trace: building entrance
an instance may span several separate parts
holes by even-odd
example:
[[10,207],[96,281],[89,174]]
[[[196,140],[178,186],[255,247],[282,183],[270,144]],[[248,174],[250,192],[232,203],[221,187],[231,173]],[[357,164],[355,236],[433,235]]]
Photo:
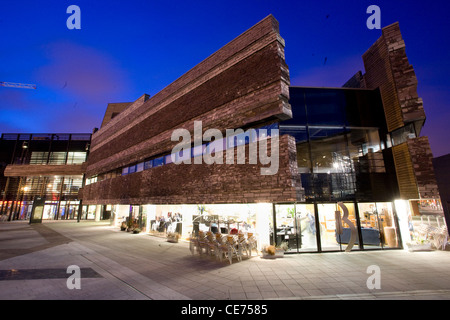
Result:
[[313,252],[317,251],[316,226],[314,210],[314,204],[277,204],[274,206],[275,214],[275,226],[272,237],[274,239],[275,245],[283,248],[287,250],[287,252]]

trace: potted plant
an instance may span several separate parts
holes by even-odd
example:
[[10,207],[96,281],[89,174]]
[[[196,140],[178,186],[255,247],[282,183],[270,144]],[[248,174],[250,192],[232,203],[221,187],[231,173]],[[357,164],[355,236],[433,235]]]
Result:
[[167,241],[170,242],[174,243],[178,243],[179,237],[180,239],[180,234],[176,232],[169,232],[167,235]]
[[127,225],[125,221],[122,222],[120,227],[121,231],[126,231],[127,229]]
[[134,228],[133,230],[133,234],[137,234],[141,232],[141,229],[139,228]]
[[129,232],[133,231],[134,227],[133,228],[133,224],[131,220],[130,219],[127,223],[127,232]]
[[279,258],[283,258],[284,256],[284,252],[288,249],[288,245],[287,242],[283,242],[280,246],[276,246],[272,245],[266,246],[262,251],[262,258],[273,259]]
[[269,259],[275,259],[277,257],[276,254],[276,250],[275,246],[271,245],[267,246],[265,246],[262,251],[262,258]]

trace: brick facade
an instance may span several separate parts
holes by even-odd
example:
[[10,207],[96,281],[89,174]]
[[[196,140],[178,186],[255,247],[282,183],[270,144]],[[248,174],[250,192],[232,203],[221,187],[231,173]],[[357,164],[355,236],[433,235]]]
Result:
[[425,136],[407,140],[407,143],[416,179],[418,188],[419,197],[422,199],[428,199],[439,198],[439,194],[437,182],[432,161],[433,157],[431,149],[429,144],[428,137]]
[[[280,137],[279,146],[280,152],[278,173],[274,175],[261,175],[260,170],[263,166],[259,164],[254,165],[248,163],[249,146],[246,146],[246,164],[226,164],[224,151],[223,164],[170,164],[131,174],[101,181],[84,187],[82,193],[84,204],[178,204],[207,204],[222,203],[291,202],[296,201],[302,197],[302,191],[300,185],[300,178],[297,167],[295,139],[287,135]],[[235,149],[235,158],[238,156]]]
[[284,41],[278,33],[278,23],[273,17],[269,16],[198,65],[160,92],[142,104],[132,105],[118,115],[93,135],[87,171],[88,176],[101,173],[169,151],[176,143],[169,141],[172,131],[179,128],[186,128],[192,132],[194,120],[203,120],[203,129],[216,128],[220,129],[241,128],[247,125],[272,119],[292,117],[289,102],[289,71],[284,59]]
[[419,122],[420,127],[425,119],[422,99],[418,97],[417,90],[417,79],[413,68],[409,62],[405,50],[405,44],[400,31],[399,24],[395,23],[382,29],[382,35],[363,55],[363,59],[366,72],[362,84],[368,88],[380,88],[389,130],[392,131],[401,127],[406,123],[413,122]]
[[[132,104],[93,135],[87,170],[87,177],[102,173],[168,153],[178,142],[171,141],[171,134],[176,129],[188,129],[193,136],[194,121],[202,121],[203,132],[211,128],[222,130],[225,137],[225,129],[245,128],[292,117],[289,101],[289,71],[284,59],[284,42],[279,33],[278,22],[270,15],[205,60],[150,99]],[[178,165],[172,164],[106,180],[84,187],[81,193],[84,204],[115,203],[209,203],[277,201],[295,201],[301,197],[300,180],[297,172],[295,142],[294,138],[280,137],[280,167],[277,175],[261,176],[259,165],[196,165]]]

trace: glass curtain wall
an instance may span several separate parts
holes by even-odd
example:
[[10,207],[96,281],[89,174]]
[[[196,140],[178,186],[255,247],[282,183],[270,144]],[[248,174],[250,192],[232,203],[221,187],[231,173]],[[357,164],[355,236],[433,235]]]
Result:
[[[384,158],[382,151],[386,144],[387,132],[382,105],[377,91],[367,90],[302,88],[290,87],[290,101],[293,111],[293,119],[280,122],[280,133],[294,136],[297,144],[297,159],[299,171],[304,192],[305,201],[356,201],[358,194],[363,195],[372,194],[371,185],[360,182],[369,179],[374,175],[386,174]],[[363,174],[367,175],[360,179]]]
[[[275,205],[275,244],[287,243],[290,251],[303,250],[307,248],[317,250],[317,244],[314,237],[307,233],[303,225],[298,229],[297,207],[310,205],[313,210],[309,210],[317,221],[320,246],[319,251],[344,251],[351,242],[351,231],[354,227],[356,231],[352,250],[384,248],[399,248],[398,228],[391,202],[395,195],[391,186],[395,178],[395,172],[389,167],[392,162],[390,153],[385,150],[391,143],[387,128],[379,91],[375,90],[290,87],[290,101],[293,112],[293,118],[279,123],[280,134],[288,134],[296,138],[297,152],[297,162],[304,194],[302,205]],[[342,220],[344,213],[343,205],[348,215],[348,221]],[[313,211],[315,202],[318,212]],[[306,245],[306,238],[311,239]]]

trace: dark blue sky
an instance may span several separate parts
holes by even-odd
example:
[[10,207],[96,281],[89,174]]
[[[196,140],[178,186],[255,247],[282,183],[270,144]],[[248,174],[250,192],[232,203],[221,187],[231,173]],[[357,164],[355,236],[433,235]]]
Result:
[[[449,1],[366,1],[362,0],[302,1],[271,0],[207,1],[102,1],[61,0],[45,1],[0,0],[0,81],[37,84],[37,90],[0,87],[0,133],[34,132],[89,132],[100,125],[107,103],[133,101],[144,93],[155,94],[243,32],[271,13],[279,21],[281,34],[286,42],[286,60],[290,70],[291,85],[339,87],[358,70],[364,70],[361,56],[381,35],[381,30],[370,30],[366,27],[367,7],[374,3],[381,8],[381,27],[399,21],[405,42],[408,58],[414,68],[419,81],[418,91],[424,102],[427,119],[422,135],[429,136],[434,157],[450,153],[450,113],[447,103],[450,99],[450,65],[448,61],[450,45]],[[81,30],[70,30],[66,27],[67,7],[74,4],[81,8]]]

